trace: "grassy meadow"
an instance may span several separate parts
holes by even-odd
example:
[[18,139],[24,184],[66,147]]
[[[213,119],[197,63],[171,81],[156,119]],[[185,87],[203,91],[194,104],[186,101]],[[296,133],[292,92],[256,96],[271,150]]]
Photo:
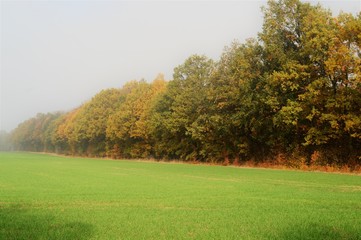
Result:
[[0,239],[361,239],[361,176],[329,173],[308,172],[199,165],[118,160],[107,160],[76,158],[27,153],[0,153]]

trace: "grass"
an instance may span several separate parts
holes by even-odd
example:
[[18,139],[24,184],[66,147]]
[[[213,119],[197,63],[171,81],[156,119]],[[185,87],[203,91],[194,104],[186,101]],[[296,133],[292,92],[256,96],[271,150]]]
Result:
[[25,153],[0,153],[0,239],[361,239],[361,176],[340,174],[214,166],[131,161],[119,161],[75,158]]

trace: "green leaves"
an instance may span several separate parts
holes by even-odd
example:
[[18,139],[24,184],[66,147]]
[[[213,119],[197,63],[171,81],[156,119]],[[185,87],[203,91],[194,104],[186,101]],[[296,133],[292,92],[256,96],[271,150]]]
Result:
[[131,81],[119,89],[103,90],[79,108],[64,114],[40,115],[21,124],[12,135],[18,149],[37,150],[44,149],[72,154],[135,158],[148,157],[230,163],[251,159],[257,161],[269,160],[281,155],[306,159],[307,164],[312,164],[311,157],[316,150],[317,155],[329,160],[322,162],[349,163],[360,163],[361,147],[361,13],[357,16],[343,13],[336,17],[319,5],[315,6],[296,0],[270,0],[263,10],[264,16],[263,28],[256,39],[250,39],[243,43],[234,42],[225,48],[220,59],[216,62],[202,55],[192,55],[180,65],[174,68],[173,80],[166,82],[161,74],[151,83],[144,81]]
[[150,134],[151,130],[154,126],[151,122],[152,107],[157,96],[165,90],[166,83],[162,75],[159,75],[152,84],[147,83],[143,81],[138,82],[134,81],[126,85],[123,89],[127,89],[124,101],[109,118],[107,122],[107,141],[109,149],[113,152],[116,151],[118,156],[127,157],[146,157],[150,155],[151,151],[151,138]]
[[161,95],[154,107],[153,116],[151,122],[157,122],[157,124],[153,124],[152,135],[155,136],[155,152],[156,156],[168,158],[180,158],[190,160],[194,160],[202,158],[201,150],[202,142],[200,138],[202,119],[206,118],[210,103],[207,97],[207,94],[210,87],[210,78],[213,72],[214,65],[213,61],[203,56],[193,55],[187,59],[184,63],[174,69],[174,80],[170,82],[165,93]]

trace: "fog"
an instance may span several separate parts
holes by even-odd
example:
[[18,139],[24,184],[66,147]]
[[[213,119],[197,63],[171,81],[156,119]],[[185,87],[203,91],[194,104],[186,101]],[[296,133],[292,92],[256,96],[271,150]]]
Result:
[[[41,112],[67,111],[82,104],[102,89],[113,87],[121,87],[126,81],[143,78],[150,82],[160,73],[164,73],[166,79],[172,79],[173,68],[180,64],[192,54],[203,54],[217,61],[225,46],[236,40],[243,42],[248,38],[255,37],[262,28],[262,17],[261,6],[267,3],[263,1],[150,1],[0,1],[1,12],[0,93],[0,130],[10,131],[23,121]],[[355,13],[361,11],[361,2],[357,1],[321,1],[321,5],[332,10],[335,15],[340,11]]]

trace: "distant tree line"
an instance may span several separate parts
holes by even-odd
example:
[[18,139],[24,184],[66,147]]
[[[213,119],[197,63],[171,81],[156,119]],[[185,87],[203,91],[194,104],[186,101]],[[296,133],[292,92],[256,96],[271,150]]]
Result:
[[213,61],[205,56],[193,55],[174,69],[173,80],[166,82],[160,74],[151,84],[144,81],[131,81],[119,89],[109,89],[101,91],[88,102],[70,112],[41,114],[20,124],[11,134],[14,146],[18,150],[54,152],[64,154],[118,158],[145,158],[170,159],[237,164],[250,160],[256,162],[271,161],[293,166],[306,165],[343,165],[356,166],[361,164],[361,12],[356,16],[346,13],[333,17],[330,11],[298,0],[269,1],[263,10],[264,16],[263,30],[258,35],[257,39],[251,39],[243,43],[234,42],[225,49],[219,61]]
[[11,135],[5,131],[1,130],[0,133],[0,151],[11,151],[12,149],[11,139]]

